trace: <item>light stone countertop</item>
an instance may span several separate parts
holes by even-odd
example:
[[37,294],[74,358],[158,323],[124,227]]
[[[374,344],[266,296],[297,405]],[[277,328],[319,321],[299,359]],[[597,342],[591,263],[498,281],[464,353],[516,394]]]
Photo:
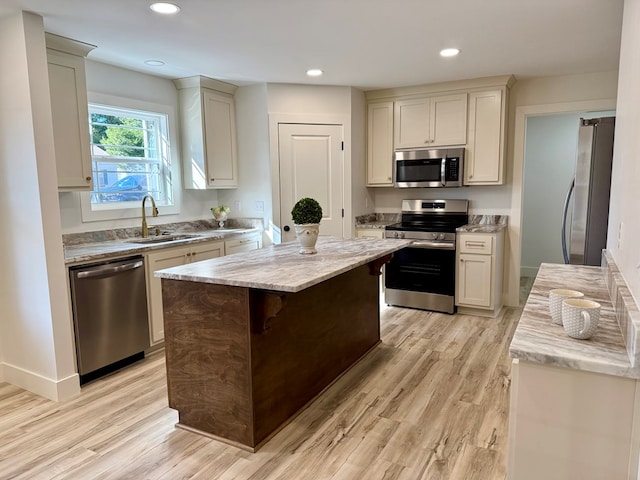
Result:
[[[640,378],[640,369],[632,367],[615,315],[608,291],[605,285],[601,267],[554,264],[542,264],[531,291],[510,345],[510,357],[530,362],[631,378]],[[600,320],[595,334],[590,340],[576,340],[565,334],[563,327],[552,323],[548,307],[548,291],[554,288],[566,288],[580,291],[585,294],[585,298],[597,301],[602,306]]]
[[356,224],[356,229],[385,229],[386,226],[398,222],[386,221],[373,221],[369,222]]
[[467,224],[456,229],[457,234],[458,233],[497,233],[507,228],[507,224]]
[[213,240],[227,240],[242,234],[262,231],[258,228],[217,228],[219,229],[203,230],[191,232],[187,231],[176,232],[180,234],[192,235],[193,237],[158,243],[134,243],[135,239],[140,241],[140,237],[108,241],[103,241],[64,246],[64,256],[66,265],[94,262],[114,258],[140,254],[150,251],[205,242]]
[[409,240],[360,238],[352,239],[342,239],[320,236],[316,246],[318,254],[306,255],[298,254],[299,246],[297,241],[274,245],[261,249],[227,256],[157,271],[153,274],[159,278],[217,284],[286,292],[298,292],[398,250],[409,244]]

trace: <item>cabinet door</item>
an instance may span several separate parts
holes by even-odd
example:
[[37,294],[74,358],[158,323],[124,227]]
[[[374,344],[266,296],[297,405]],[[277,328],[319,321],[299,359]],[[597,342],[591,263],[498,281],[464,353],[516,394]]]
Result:
[[383,102],[368,105],[367,124],[367,186],[392,186],[393,151],[394,149],[393,142],[393,102]]
[[211,188],[224,188],[237,187],[238,183],[235,117],[235,111],[233,97],[220,94],[203,88],[204,127],[205,131],[204,139],[207,171],[207,185]]
[[471,93],[469,97],[469,122],[468,139],[465,163],[465,184],[504,184],[503,176],[504,164],[504,116],[503,93],[500,89],[492,91]]
[[356,236],[359,238],[370,238],[383,239],[385,232],[383,229],[369,228],[363,228],[361,229],[356,229]]
[[457,298],[457,305],[492,308],[492,287],[493,283],[492,268],[492,255],[460,254],[458,263]]
[[225,255],[225,245],[223,241],[215,241],[202,244],[193,245],[188,254],[188,261],[192,263],[213,258],[217,258]]
[[230,240],[225,242],[225,251],[226,255],[254,250],[261,248],[262,246],[260,235],[251,235],[251,236],[240,238]]
[[187,263],[188,254],[191,252],[189,246],[184,248],[168,249],[148,254],[146,262],[148,290],[148,302],[150,322],[150,336],[152,345],[163,341],[164,337],[163,310],[162,300],[161,279],[153,276],[154,271],[177,266]]
[[59,191],[78,191],[83,190],[90,191],[92,187],[92,174],[90,148],[90,140],[84,58],[77,56],[49,49],[47,53],[55,152]]
[[467,93],[463,94],[432,97],[430,107],[430,146],[436,146],[462,145],[466,144],[467,130]]
[[403,100],[395,102],[394,107],[394,140],[395,148],[426,147],[431,146],[430,120],[430,98],[423,98],[421,99]]

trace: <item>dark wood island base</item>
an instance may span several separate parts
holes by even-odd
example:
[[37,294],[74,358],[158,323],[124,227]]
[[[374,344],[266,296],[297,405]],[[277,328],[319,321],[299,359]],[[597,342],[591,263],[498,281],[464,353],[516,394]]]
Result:
[[379,268],[392,257],[387,255],[295,293],[162,278],[169,406],[179,412],[179,426],[220,440],[253,452],[287,424],[291,418],[353,365],[380,341],[379,304]]

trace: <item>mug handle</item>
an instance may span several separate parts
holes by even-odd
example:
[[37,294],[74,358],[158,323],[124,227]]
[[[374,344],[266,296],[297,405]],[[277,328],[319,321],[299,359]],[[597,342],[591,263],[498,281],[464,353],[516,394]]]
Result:
[[579,333],[580,336],[584,335],[584,334],[590,330],[591,326],[591,317],[589,313],[589,312],[583,310],[581,313],[582,317],[584,321],[583,327]]

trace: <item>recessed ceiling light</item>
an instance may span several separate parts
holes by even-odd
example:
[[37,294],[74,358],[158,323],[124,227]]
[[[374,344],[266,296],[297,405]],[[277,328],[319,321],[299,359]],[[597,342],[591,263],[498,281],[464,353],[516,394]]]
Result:
[[157,2],[150,5],[150,9],[157,13],[166,14],[174,14],[180,12],[180,7],[172,3],[161,2]]
[[305,73],[309,76],[314,77],[321,76],[323,73],[324,72],[320,69],[310,69]]
[[460,52],[460,50],[456,48],[447,48],[440,51],[440,55],[443,57],[452,57],[458,55]]
[[144,61],[145,64],[151,66],[161,66],[165,65],[165,62],[160,60],[148,60]]

